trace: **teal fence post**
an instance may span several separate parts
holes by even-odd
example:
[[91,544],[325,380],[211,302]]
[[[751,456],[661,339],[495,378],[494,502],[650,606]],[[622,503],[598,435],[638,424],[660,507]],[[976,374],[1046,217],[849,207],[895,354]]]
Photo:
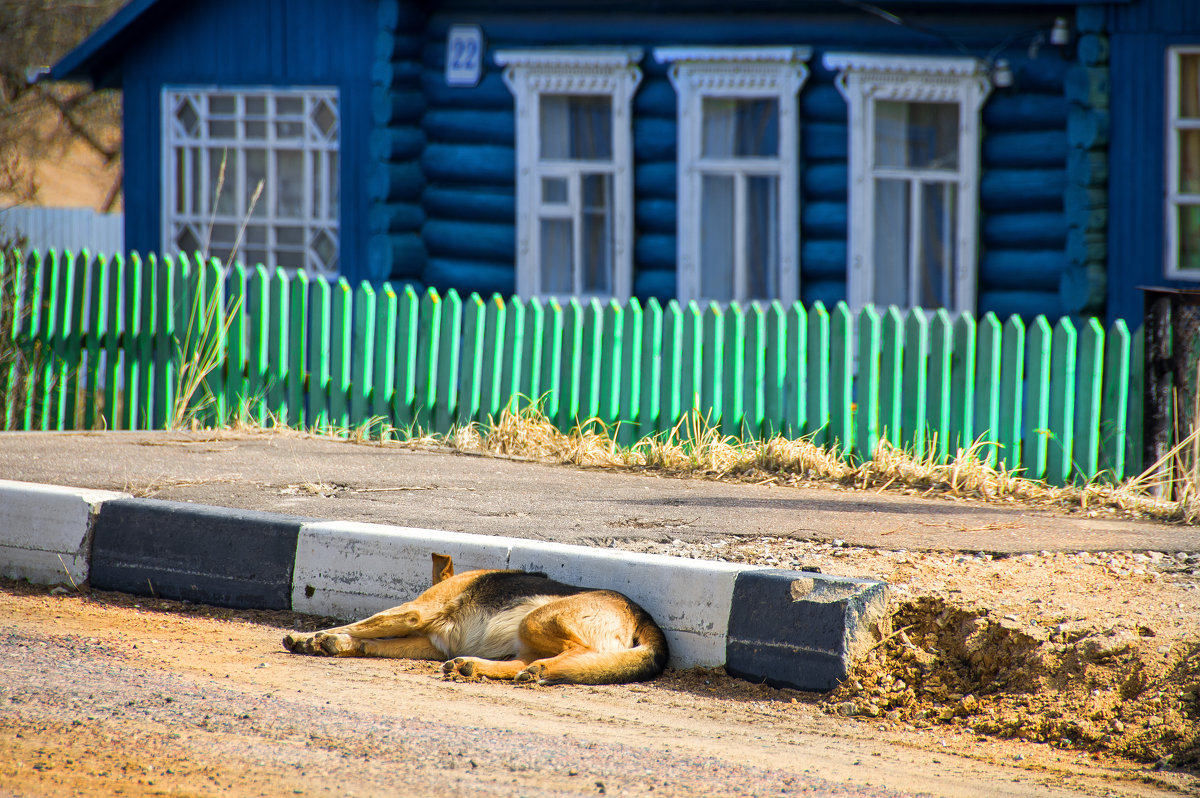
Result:
[[350,396],[353,326],[353,296],[351,287],[345,278],[340,278],[333,284],[331,297],[330,376],[328,388],[329,416],[331,425],[339,436],[347,434],[351,425]]
[[289,422],[287,379],[289,372],[289,324],[288,291],[290,280],[285,270],[277,268],[271,272],[269,287],[269,319],[268,350],[269,354],[267,395],[268,407],[275,425],[286,426]]
[[1099,467],[1108,474],[1110,480],[1115,483],[1124,479],[1126,471],[1126,445],[1131,379],[1130,363],[1131,337],[1127,326],[1123,320],[1118,320],[1109,331],[1106,342],[1102,406],[1100,462]]
[[525,357],[527,345],[526,332],[528,323],[526,303],[518,297],[512,297],[505,315],[504,345],[507,367],[501,378],[501,386],[502,408],[506,408],[511,412],[516,412],[520,407],[520,395],[524,388],[523,377],[526,370]]
[[995,314],[989,311],[980,320],[977,334],[976,389],[975,417],[973,433],[976,439],[986,442],[980,447],[977,455],[981,461],[991,466],[996,464],[996,442],[999,437],[999,407],[1002,333],[1001,326]]
[[672,427],[672,431],[684,419],[693,414],[699,418],[692,418],[693,423],[698,423],[699,419],[708,417],[710,405],[705,404],[704,372],[706,359],[705,348],[705,328],[707,315],[695,301],[689,301],[682,311],[683,334],[682,338],[681,369],[680,417]]
[[904,321],[903,381],[905,388],[901,403],[901,416],[902,443],[915,457],[924,458],[929,452],[926,435],[928,427],[927,411],[929,402],[928,391],[930,344],[928,318],[923,310],[916,308],[909,311]]
[[780,431],[787,439],[796,439],[803,435],[808,428],[809,412],[807,401],[808,351],[808,315],[799,301],[793,303],[787,311],[783,326],[784,333],[786,337],[783,393],[784,411],[782,417],[783,424]]
[[1022,415],[1025,379],[1025,327],[1020,317],[1014,315],[1004,324],[1001,360],[1001,391],[998,441],[1001,445],[1000,460],[1006,470],[1013,471],[1022,467]]
[[270,276],[263,264],[257,264],[251,272],[249,283],[250,309],[248,313],[249,333],[249,354],[247,367],[248,413],[252,423],[259,426],[265,426],[266,422],[269,359],[270,355]]
[[831,399],[831,320],[823,302],[816,301],[808,313],[807,352],[807,400],[808,420],[803,432],[810,435],[813,443],[819,446],[830,446],[833,442],[830,407]]
[[510,354],[505,348],[505,333],[507,317],[507,306],[500,294],[493,294],[486,305],[484,325],[484,344],[481,405],[477,420],[482,423],[498,420],[499,414],[509,396],[504,391],[505,359]]
[[440,352],[443,302],[435,290],[430,287],[421,298],[419,325],[419,345],[417,355],[417,370],[415,379],[416,395],[414,412],[416,426],[423,432],[434,431],[438,365]]
[[485,313],[484,302],[478,293],[472,292],[462,306],[462,346],[457,408],[453,422],[457,428],[466,428],[473,424],[481,406],[482,396]]
[[1025,404],[1022,428],[1022,464],[1025,476],[1034,479],[1043,479],[1047,477],[1050,406],[1050,383],[1052,332],[1045,316],[1037,316],[1027,331]]
[[904,444],[902,426],[903,397],[906,391],[903,379],[905,342],[903,318],[897,306],[891,306],[881,315],[879,330],[881,340],[880,347],[878,418],[880,438],[897,448],[902,448]]
[[[629,424],[628,433],[623,430],[619,443],[624,446],[629,446],[641,439],[652,436],[657,432],[662,412],[662,396],[664,359],[663,354],[664,315],[662,306],[656,298],[650,297],[641,313],[638,357],[627,357],[626,361],[630,370],[629,379],[622,382],[628,386],[629,401],[637,404],[637,424]],[[637,391],[632,390],[636,378]]]
[[309,372],[306,395],[308,422],[313,430],[322,434],[328,432],[330,423],[329,387],[331,376],[332,331],[331,326],[331,285],[326,277],[317,275],[310,284],[308,352]]
[[973,316],[969,313],[963,312],[954,324],[951,369],[951,425],[952,451],[967,451],[973,446],[976,375],[976,356],[977,326]]
[[[629,446],[635,442],[640,426],[640,395],[643,378],[653,378],[657,383],[657,373],[642,372],[643,330],[646,315],[637,299],[632,297],[625,308],[621,308],[616,302],[611,303],[611,312],[605,319],[612,318],[615,327],[620,327],[622,336],[621,357],[614,360],[617,367],[616,381],[619,383],[613,417],[617,427],[611,431],[620,446]],[[652,362],[649,368],[655,368]]]
[[531,403],[538,405],[542,390],[542,357],[545,329],[545,310],[542,302],[537,298],[531,298],[525,308],[524,319],[524,335],[518,395],[524,399],[518,399],[518,407],[524,407]]
[[394,426],[392,411],[393,398],[396,387],[396,354],[399,305],[395,287],[389,282],[380,287],[376,297],[375,347],[369,354],[373,361],[373,385],[371,411],[373,418],[377,419],[381,441],[392,437]]
[[872,460],[879,442],[880,428],[880,379],[881,335],[882,320],[874,307],[868,304],[860,311],[858,322],[858,355],[857,411],[855,415],[855,432],[857,455],[860,461],[865,462]]
[[[113,259],[108,270],[108,293],[106,334],[105,338],[104,401],[103,413],[106,429],[114,430],[120,428],[121,417],[119,405],[120,395],[120,351],[121,337],[125,331],[122,325],[122,308],[124,296],[125,280],[124,259],[118,254]],[[40,274],[40,267],[36,273]]]
[[444,297],[441,324],[441,340],[439,344],[435,425],[438,432],[445,434],[450,432],[454,424],[459,399],[458,384],[460,365],[462,333],[462,299],[456,290],[450,288]]
[[611,435],[615,436],[615,427],[625,409],[621,404],[621,386],[623,351],[625,347],[624,311],[614,299],[602,305],[593,299],[589,317],[594,318],[599,332],[599,347],[597,354],[599,369],[594,375],[595,412],[591,414],[599,419]]
[[[176,343],[176,319],[175,308],[179,293],[178,275],[171,257],[162,257],[155,266],[155,320],[153,406],[154,427],[161,429],[169,429],[173,424],[179,368],[178,353]],[[105,295],[102,288],[108,281],[100,268],[104,259],[96,258],[92,263],[93,268],[88,345],[88,377],[85,392],[85,428],[93,428],[93,411],[98,380],[97,373],[100,341],[105,335]]]
[[1089,317],[1080,333],[1077,366],[1077,388],[1074,417],[1074,439],[1072,460],[1078,475],[1085,481],[1095,478],[1099,471],[1099,463],[1102,427],[1101,420],[1105,339],[1104,331],[1098,320]]
[[[139,416],[135,421],[141,429],[155,429],[156,425],[154,413],[155,399],[154,393],[155,377],[155,338],[159,335],[158,328],[159,324],[156,285],[159,274],[155,255],[151,253],[143,264],[141,281],[143,286],[141,308],[139,323],[140,331],[136,357],[140,363],[139,372]],[[79,329],[83,321],[80,314],[75,328]],[[77,312],[81,314],[83,308],[79,307]]]
[[310,421],[305,405],[306,381],[309,365],[306,355],[309,351],[307,338],[310,334],[309,309],[311,280],[303,270],[291,276],[288,298],[288,363],[286,401],[288,416],[288,424],[303,429]]
[[353,346],[352,350],[350,427],[357,429],[363,427],[368,437],[375,433],[371,420],[374,358],[373,353],[376,347],[375,326],[377,317],[376,292],[370,282],[362,281],[354,292],[353,301]]
[[422,345],[421,312],[424,304],[411,284],[405,284],[398,296],[397,339],[395,354],[395,367],[396,381],[392,404],[393,424],[406,436],[411,434],[416,420],[416,405],[418,393],[418,362]]
[[564,362],[562,373],[561,396],[559,403],[559,416],[553,421],[560,430],[568,430],[581,421],[581,407],[595,407],[595,394],[599,386],[600,347],[599,338],[599,314],[598,305],[593,307],[595,300],[586,307],[575,297],[571,297],[563,311],[563,344],[562,355]]
[[723,397],[726,336],[725,338],[724,314],[715,302],[709,305],[703,314],[702,347],[703,366],[701,374],[699,411],[701,416],[710,427],[719,428],[721,423],[721,414],[724,406]]
[[659,412],[655,429],[647,429],[643,419],[642,436],[671,430],[678,423],[685,408],[683,385],[683,374],[687,361],[684,339],[685,326],[684,313],[678,302],[672,298],[664,309],[662,321],[662,359],[660,375]]
[[123,330],[122,342],[123,362],[122,382],[124,395],[120,426],[124,429],[133,430],[138,429],[138,410],[143,398],[140,393],[141,382],[139,357],[141,330],[141,305],[144,300],[142,278],[142,263],[137,253],[131,253],[124,265]]
[[944,463],[948,460],[951,448],[952,400],[953,324],[945,308],[936,311],[930,323],[930,345],[928,395],[928,414],[931,445],[936,462]]
[[765,419],[766,361],[767,330],[765,313],[759,303],[752,303],[742,312],[743,326],[740,350],[743,354],[742,395],[742,421],[738,435],[744,440],[757,440],[762,438]]
[[828,440],[845,459],[853,457],[855,437],[853,407],[853,373],[854,369],[852,315],[846,302],[837,302],[830,317],[830,436]]
[[1064,317],[1054,326],[1051,356],[1050,392],[1050,406],[1047,481],[1055,485],[1065,485],[1072,477],[1073,439],[1076,381],[1077,339],[1076,329],[1071,321]]
[[724,355],[720,429],[724,436],[740,436],[744,434],[743,425],[745,409],[744,381],[745,377],[745,311],[735,302],[730,302],[724,317]]

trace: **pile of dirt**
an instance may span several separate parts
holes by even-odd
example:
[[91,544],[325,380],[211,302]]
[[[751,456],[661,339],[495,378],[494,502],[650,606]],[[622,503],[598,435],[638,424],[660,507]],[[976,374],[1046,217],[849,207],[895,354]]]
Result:
[[1200,763],[1200,643],[1181,641],[1163,642],[1148,625],[1100,629],[1085,623],[1059,623],[1047,628],[1023,624],[980,608],[953,603],[939,597],[923,596],[897,604],[892,620],[894,632],[858,662],[850,677],[823,702],[828,713],[908,723],[919,728],[950,726],[981,735],[1041,742],[1060,748],[1112,753],[1139,761],[1195,769]]

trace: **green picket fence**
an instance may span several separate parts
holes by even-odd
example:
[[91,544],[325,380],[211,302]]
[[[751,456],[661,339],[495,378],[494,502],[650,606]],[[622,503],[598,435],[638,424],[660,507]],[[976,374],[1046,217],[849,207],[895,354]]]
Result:
[[[0,322],[25,359],[0,361],[0,395],[5,429],[159,429],[178,422],[186,413],[207,425],[226,425],[238,419],[341,432],[364,425],[446,433],[457,426],[488,421],[537,397],[545,414],[564,430],[593,418],[611,427],[622,445],[671,430],[693,410],[724,434],[745,438],[808,436],[851,457],[868,458],[881,440],[943,459],[975,444],[978,457],[1056,484],[1100,476],[1117,481],[1141,469],[1140,419],[1142,343],[1120,321],[1106,332],[1097,321],[996,319],[867,307],[855,316],[845,304],[721,306],[649,302],[547,301],[415,292],[410,286],[360,284],[237,265],[227,270],[215,261],[34,253],[28,261],[0,260]],[[209,357],[215,366],[200,378],[196,364]]]

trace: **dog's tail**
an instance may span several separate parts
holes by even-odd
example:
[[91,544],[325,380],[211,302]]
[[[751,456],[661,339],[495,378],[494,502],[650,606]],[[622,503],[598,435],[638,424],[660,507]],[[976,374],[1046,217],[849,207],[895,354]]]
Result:
[[667,640],[663,632],[649,614],[635,605],[635,629],[632,648],[610,652],[591,652],[572,657],[559,666],[554,673],[541,680],[543,684],[567,683],[586,684],[614,684],[652,680],[662,673],[666,666],[669,655]]

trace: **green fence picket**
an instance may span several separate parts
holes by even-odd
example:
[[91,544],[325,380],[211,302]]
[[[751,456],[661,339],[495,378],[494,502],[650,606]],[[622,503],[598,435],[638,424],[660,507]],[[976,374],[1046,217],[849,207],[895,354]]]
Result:
[[207,425],[224,426],[227,422],[227,406],[225,402],[224,371],[220,366],[227,356],[226,291],[223,265],[217,258],[210,258],[201,265],[204,273],[203,288],[203,305],[201,311],[202,335],[201,343],[203,360],[201,367],[204,371],[202,381],[202,417]]
[[[706,312],[694,301],[689,301],[685,307],[681,308],[682,342],[680,365],[681,385],[679,399],[679,418],[670,426],[672,430],[690,414],[703,418],[711,405],[705,405],[705,365],[706,359],[705,344],[706,334],[705,330]],[[700,420],[693,417],[692,422]]]
[[420,300],[417,358],[417,369],[415,383],[414,423],[421,432],[431,432],[434,423],[439,349],[441,341],[442,313],[443,301],[434,289],[427,289]]
[[880,438],[880,366],[882,343],[881,337],[882,319],[873,305],[867,305],[860,312],[858,319],[858,370],[856,410],[854,416],[854,432],[857,458],[864,462],[873,459]]
[[155,429],[156,425],[154,412],[155,406],[154,388],[155,382],[155,350],[156,338],[160,335],[159,328],[160,321],[157,315],[157,282],[159,275],[157,259],[154,254],[150,254],[142,265],[142,282],[143,286],[141,308],[139,320],[140,332],[136,356],[140,364],[138,389],[140,397],[137,422],[140,429]]
[[[659,301],[652,297],[647,302],[640,315],[641,334],[639,338],[638,356],[625,358],[630,370],[629,379],[623,380],[629,403],[637,402],[636,426],[631,422],[627,433],[623,427],[619,442],[626,447],[641,439],[655,435],[661,422],[664,378],[663,369],[664,311]],[[637,390],[632,389],[636,377]]]
[[928,388],[928,424],[931,452],[939,464],[948,461],[952,443],[952,422],[953,324],[946,309],[939,309],[934,314],[929,326],[930,346]]
[[493,294],[490,300],[486,303],[483,341],[482,384],[481,405],[476,420],[485,424],[491,419],[498,420],[500,412],[508,398],[504,391],[505,358],[508,354],[505,349],[505,333],[507,317],[507,306],[500,294]]
[[501,376],[501,396],[503,404],[502,411],[505,407],[512,413],[520,408],[519,398],[524,387],[523,376],[527,368],[526,363],[527,348],[526,333],[528,324],[526,303],[518,297],[512,297],[506,310],[504,324],[504,350],[507,354],[506,361],[506,368]]
[[808,347],[806,381],[808,419],[803,432],[810,435],[813,443],[819,446],[830,446],[832,441],[830,405],[831,399],[830,369],[831,361],[831,320],[823,302],[816,301],[807,315],[808,326],[807,333]]
[[977,453],[978,458],[986,464],[994,466],[997,461],[997,448],[995,444],[999,436],[1000,385],[1002,334],[1001,324],[995,314],[989,311],[979,320],[977,332],[976,381],[973,434],[976,441],[984,441]]
[[628,447],[636,441],[640,427],[640,397],[643,379],[652,379],[657,382],[656,364],[650,363],[651,372],[642,373],[643,329],[646,315],[637,299],[632,297],[621,313],[614,312],[620,308],[606,310],[606,321],[611,318],[615,326],[619,326],[622,331],[621,357],[617,361],[618,369],[616,377],[619,387],[614,418],[619,425],[614,431],[617,444]]
[[[353,325],[353,290],[345,278],[338,278],[331,286],[330,317],[330,366],[328,388],[329,424],[336,434],[346,435],[351,428],[350,395],[351,388]],[[433,380],[429,379],[425,384],[432,390]]]
[[569,429],[575,424],[596,414],[599,400],[601,331],[601,318],[599,306],[594,300],[586,305],[573,296],[567,303],[563,312],[563,358],[561,394],[558,406],[559,414],[555,422],[560,429]]
[[1050,381],[1053,334],[1045,317],[1037,316],[1029,327],[1026,338],[1026,382],[1022,430],[1022,464],[1024,476],[1034,479],[1044,479],[1047,473],[1050,408]]
[[897,306],[889,306],[880,318],[879,381],[878,418],[880,439],[885,439],[893,446],[901,448],[904,444],[902,421],[904,387],[904,320]]
[[248,287],[249,307],[247,313],[249,327],[248,332],[247,375],[246,383],[250,423],[260,426],[266,426],[266,416],[268,381],[270,313],[269,272],[260,264],[253,268],[248,277]]
[[393,399],[396,387],[396,350],[399,300],[394,284],[384,283],[376,294],[375,348],[366,354],[373,360],[373,387],[371,405],[371,415],[379,420],[381,440],[391,438],[394,421],[392,414]]
[[711,426],[719,428],[724,405],[723,398],[726,337],[724,315],[720,307],[714,301],[705,309],[703,315],[701,348],[702,364],[699,391],[700,398],[698,407],[700,415]]
[[658,395],[659,399],[659,411],[654,430],[647,429],[644,416],[641,428],[643,436],[672,430],[679,421],[685,408],[683,382],[685,365],[687,361],[685,353],[685,314],[677,300],[671,299],[663,310],[662,320],[661,355],[662,355]]
[[[67,253],[67,278],[69,286],[69,298],[62,328],[64,347],[62,355],[67,365],[67,384],[62,412],[67,429],[80,429],[79,393],[83,380],[83,356],[86,332],[84,324],[86,304],[87,275],[86,271],[87,255],[85,250],[78,255]],[[151,426],[147,420],[147,427]]]
[[782,415],[782,428],[778,431],[790,440],[804,435],[809,426],[809,413],[807,385],[808,367],[808,314],[798,300],[787,310],[783,330],[786,340],[784,347],[784,411]]
[[453,422],[457,427],[464,428],[473,424],[478,414],[482,399],[483,361],[483,347],[485,324],[485,305],[479,294],[472,292],[462,306],[462,337],[461,366],[458,390],[458,401]]
[[531,298],[524,309],[524,319],[522,349],[518,386],[518,408],[522,408],[531,403],[539,403],[542,391],[542,355],[544,347],[544,329],[545,309],[541,299]]
[[540,366],[540,397],[545,415],[552,420],[558,416],[558,404],[561,393],[562,365],[562,336],[563,314],[562,306],[556,299],[550,298],[543,304],[543,325],[542,356]]
[[744,310],[735,302],[731,302],[724,316],[724,350],[722,391],[720,409],[720,429],[723,435],[739,437],[744,434],[742,428],[745,411],[745,370],[746,354],[744,350],[746,321]]
[[[159,428],[170,428],[174,419],[175,392],[179,371],[179,353],[175,344],[176,321],[175,310],[179,289],[177,270],[171,257],[163,257],[155,264],[154,297],[156,329],[153,345],[153,395],[152,412],[154,425]],[[93,260],[92,287],[90,309],[92,329],[88,338],[88,371],[85,395],[85,427],[92,428],[91,412],[94,407],[99,353],[97,346],[106,334],[106,292],[99,291],[99,286],[107,284],[107,276],[98,268],[104,263],[101,257]]]
[[829,333],[830,341],[829,376],[829,434],[827,445],[833,446],[844,457],[848,459],[853,456],[855,440],[853,397],[853,379],[854,365],[852,315],[846,302],[838,301],[830,315]]
[[615,425],[623,408],[620,403],[621,389],[621,366],[625,342],[624,315],[619,303],[610,301],[602,305],[593,299],[588,306],[595,311],[588,316],[595,319],[600,332],[600,346],[598,351],[599,369],[595,374],[595,410],[588,415],[597,417],[610,432],[615,431]]
[[999,430],[997,440],[1000,445],[999,461],[1005,469],[1012,471],[1022,467],[1022,403],[1025,374],[1025,358],[1026,348],[1024,323],[1019,316],[1014,315],[1004,325],[1002,335],[1000,403],[999,408]]
[[[310,422],[305,408],[306,381],[308,365],[306,356],[308,352],[307,338],[309,333],[309,306],[311,290],[311,280],[304,271],[299,271],[290,276],[287,299],[288,340],[287,375],[285,398],[289,425],[303,429]],[[366,350],[363,356],[372,357],[374,352]]]
[[142,304],[145,300],[144,293],[142,262],[137,253],[131,253],[124,265],[125,294],[123,298],[123,334],[121,344],[123,359],[122,383],[124,395],[120,424],[121,428],[131,430],[138,429],[138,412],[142,399],[139,391],[141,384],[140,341],[142,334]]
[[1131,386],[1131,337],[1127,326],[1123,320],[1117,320],[1106,336],[1100,435],[1100,453],[1099,468],[1108,475],[1109,481],[1118,482],[1126,477],[1126,451],[1125,442],[1127,437]]
[[742,312],[743,328],[740,338],[741,343],[738,348],[743,357],[741,386],[742,394],[742,422],[737,433],[743,440],[758,439],[762,437],[765,419],[766,341],[766,315],[759,303],[753,303]]
[[119,406],[120,396],[120,349],[121,337],[125,332],[122,326],[122,308],[124,300],[125,277],[124,260],[119,254],[112,259],[108,273],[108,292],[107,319],[105,340],[104,401],[103,413],[105,428],[112,430],[121,429],[121,418]]
[[318,274],[310,283],[309,296],[309,330],[307,338],[309,373],[305,393],[307,419],[311,429],[319,433],[327,433],[330,425],[329,392],[332,364],[331,360],[332,334],[331,301],[332,289],[328,279]]
[[763,400],[763,424],[762,435],[765,440],[781,434],[791,425],[788,410],[788,314],[782,303],[773,300],[768,306],[765,313]]
[[1141,325],[1135,332],[1130,348],[1130,402],[1127,427],[1129,434],[1126,446],[1126,469],[1128,474],[1139,475],[1155,464],[1145,462],[1144,451],[1144,434],[1145,326]]
[[289,371],[289,312],[288,301],[290,278],[284,269],[277,267],[270,274],[269,289],[267,398],[268,410],[277,425],[289,424],[288,389],[287,382]]
[[394,355],[396,382],[391,404],[393,424],[406,434],[410,432],[416,420],[416,404],[418,389],[418,364],[422,330],[421,325],[422,301],[411,284],[405,284],[398,296],[397,342]]
[[376,322],[377,318],[376,293],[371,283],[363,282],[354,290],[352,305],[352,342],[350,396],[350,427],[356,429],[365,427],[368,434],[375,433],[374,426],[370,424],[373,406],[372,401],[374,359],[371,355],[376,347]]
[[903,363],[902,368],[904,389],[901,402],[901,444],[916,457],[926,457],[928,450],[927,428],[928,429],[930,338],[928,317],[922,309],[910,309],[904,320],[904,330]]
[[1105,339],[1104,331],[1098,320],[1090,318],[1083,325],[1078,337],[1077,386],[1073,416],[1074,421],[1072,458],[1075,474],[1085,480],[1090,480],[1098,474],[1102,428],[1101,419]]
[[972,314],[963,312],[954,323],[950,383],[950,441],[952,454],[970,449],[975,439],[974,413],[975,409],[977,324]]
[[437,375],[435,430],[443,434],[449,433],[454,425],[458,400],[458,378],[461,354],[462,310],[462,301],[457,291],[450,288],[444,297],[442,313]]
[[1054,326],[1051,356],[1049,430],[1046,480],[1055,485],[1064,485],[1073,478],[1072,461],[1076,381],[1077,335],[1075,327],[1069,319],[1064,317]]

